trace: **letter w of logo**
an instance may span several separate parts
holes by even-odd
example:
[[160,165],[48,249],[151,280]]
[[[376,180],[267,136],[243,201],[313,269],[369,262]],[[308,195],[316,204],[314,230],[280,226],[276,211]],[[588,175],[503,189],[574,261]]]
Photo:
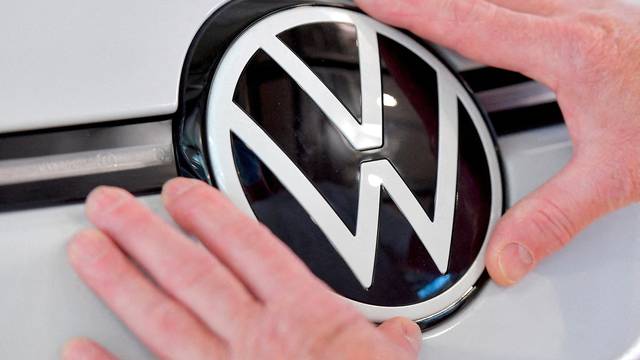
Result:
[[[361,169],[358,216],[355,236],[346,226],[332,208],[296,165],[291,161],[260,127],[233,103],[219,104],[215,110],[218,121],[224,123],[218,129],[229,130],[238,136],[278,178],[308,213],[348,265],[365,289],[372,286],[381,198],[381,186],[385,189],[409,222],[442,274],[447,273],[456,198],[458,162],[458,98],[456,92],[439,76],[439,113],[438,174],[435,198],[435,214],[432,222],[415,197],[388,160],[380,160],[363,163]],[[316,75],[288,48],[273,34],[257,35],[259,46],[271,56],[301,87],[316,103],[354,148],[361,151],[381,147],[383,138],[381,76],[377,34],[372,30],[365,31],[358,27],[362,92],[363,116],[362,123],[358,122]],[[246,200],[239,198],[243,192],[238,181],[223,178],[227,191],[236,203],[246,204]],[[236,172],[230,155],[218,164],[224,169],[224,177],[234,177]],[[228,147],[227,139],[221,138],[215,146]],[[244,210],[251,211],[246,205]]]

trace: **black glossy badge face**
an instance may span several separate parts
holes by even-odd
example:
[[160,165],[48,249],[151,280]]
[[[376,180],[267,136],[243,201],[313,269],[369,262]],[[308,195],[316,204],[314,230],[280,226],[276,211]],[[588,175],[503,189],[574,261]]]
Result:
[[[313,184],[354,234],[356,230],[361,162],[388,158],[429,216],[433,220],[438,154],[438,97],[436,73],[414,54],[392,40],[379,36],[383,91],[384,143],[381,148],[364,151],[356,151],[332,124],[316,104],[276,62],[263,51],[258,52],[244,70],[233,100],[272,138]],[[258,219],[265,224],[303,259],[313,272],[341,294],[353,300],[379,306],[401,306],[414,304],[433,298],[449,288],[464,275],[477,256],[485,239],[491,206],[491,187],[487,161],[476,129],[464,108],[460,107],[460,152],[457,183],[458,189],[450,263],[448,273],[441,274],[404,216],[389,195],[383,192],[378,229],[378,240],[373,281],[371,288],[363,288],[338,252],[334,249],[321,230],[278,179],[242,141],[234,136],[233,143],[235,161],[244,190]],[[361,117],[361,90],[356,28],[345,24],[323,23],[297,27],[279,36],[337,96],[356,118]]]
[[502,210],[502,193],[498,163],[489,128],[466,89],[438,58],[409,36],[351,10],[306,6],[280,11],[254,23],[229,44],[224,56],[217,60],[204,107],[192,114],[205,119],[202,131],[213,183],[243,210],[265,224],[305,262],[311,271],[341,295],[349,299],[372,320],[380,321],[399,315],[418,320],[436,318],[462,302],[475,287],[484,270],[483,254],[488,234]]

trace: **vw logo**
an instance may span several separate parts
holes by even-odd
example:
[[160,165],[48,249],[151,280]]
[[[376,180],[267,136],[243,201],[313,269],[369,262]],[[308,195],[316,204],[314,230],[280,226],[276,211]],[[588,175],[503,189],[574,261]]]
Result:
[[232,41],[216,65],[206,97],[204,140],[213,182],[241,209],[262,222],[292,248],[323,281],[354,304],[374,322],[401,315],[419,321],[439,318],[464,301],[476,286],[484,270],[484,256],[487,239],[502,210],[502,188],[499,164],[492,137],[479,108],[455,74],[428,49],[406,34],[352,10],[319,6],[302,6],[276,12],[253,23]]

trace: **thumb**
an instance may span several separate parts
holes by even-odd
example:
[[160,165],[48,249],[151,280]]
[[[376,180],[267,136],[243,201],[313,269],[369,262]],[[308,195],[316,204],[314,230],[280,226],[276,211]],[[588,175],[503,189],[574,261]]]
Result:
[[506,214],[494,231],[489,246],[486,261],[488,270],[494,280],[501,285],[511,285],[516,283],[534,268],[539,261],[563,247],[581,231],[598,218],[609,212],[628,204],[632,193],[629,177],[623,175],[617,161],[600,159],[611,152],[593,151],[591,156],[575,156],[571,163],[558,175],[532,194],[521,201]]
[[413,322],[405,318],[398,317],[386,321],[377,328],[389,339],[401,347],[404,348],[410,352],[417,355],[421,347],[422,341],[422,333],[419,327]]

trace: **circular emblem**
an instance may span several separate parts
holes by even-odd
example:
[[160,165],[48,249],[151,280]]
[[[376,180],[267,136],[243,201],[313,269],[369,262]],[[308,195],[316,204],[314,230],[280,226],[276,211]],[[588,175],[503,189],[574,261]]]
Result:
[[491,132],[473,99],[451,70],[423,45],[402,32],[349,9],[318,6],[301,6],[276,12],[253,23],[234,39],[215,65],[203,110],[206,155],[212,182],[240,208],[266,225],[336,292],[353,302],[371,321],[382,321],[399,315],[427,323],[440,319],[459,306],[472,293],[484,271],[484,256],[487,239],[502,210],[502,188],[499,164]]

